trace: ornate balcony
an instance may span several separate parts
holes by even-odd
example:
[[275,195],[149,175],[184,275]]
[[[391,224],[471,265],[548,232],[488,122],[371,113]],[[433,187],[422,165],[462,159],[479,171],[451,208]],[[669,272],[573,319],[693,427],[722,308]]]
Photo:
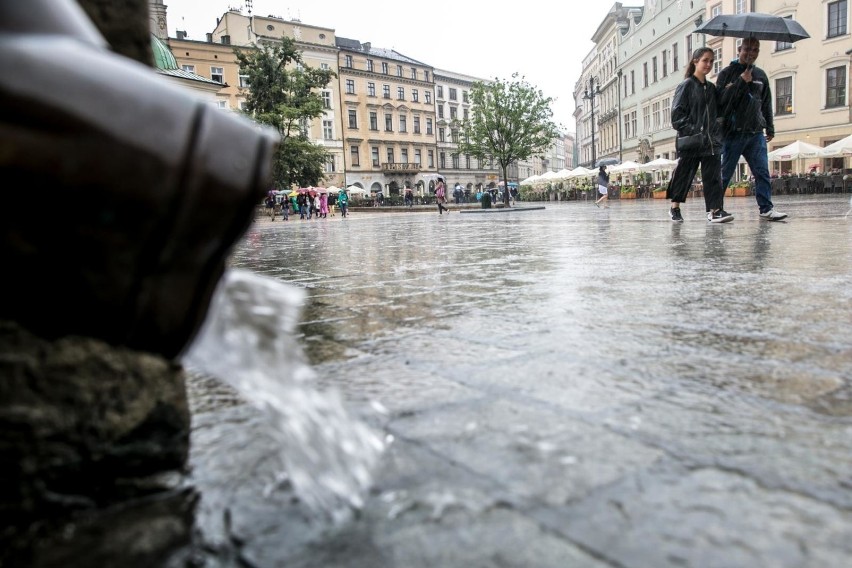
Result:
[[381,166],[382,171],[386,173],[416,173],[420,171],[420,165],[416,163],[382,163]]
[[616,117],[618,113],[617,109],[614,108],[610,110],[600,114],[598,120],[598,125],[602,125],[608,122]]

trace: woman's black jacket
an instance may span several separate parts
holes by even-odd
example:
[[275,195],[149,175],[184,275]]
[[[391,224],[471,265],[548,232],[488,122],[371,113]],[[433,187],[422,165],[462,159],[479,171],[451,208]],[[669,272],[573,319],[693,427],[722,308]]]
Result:
[[701,82],[693,76],[683,81],[676,88],[671,108],[671,119],[672,127],[678,132],[678,136],[688,136],[702,132],[710,133],[701,149],[689,154],[698,155],[720,154],[722,146],[722,136],[721,127],[717,120],[718,94],[714,85],[709,81]]

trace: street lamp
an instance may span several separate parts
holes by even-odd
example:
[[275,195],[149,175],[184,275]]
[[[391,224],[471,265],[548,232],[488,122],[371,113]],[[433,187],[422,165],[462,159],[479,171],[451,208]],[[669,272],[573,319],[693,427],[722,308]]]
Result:
[[596,96],[600,94],[600,81],[593,76],[589,77],[589,86],[584,92],[583,98],[590,101],[591,113],[592,155],[591,165],[593,169],[595,167],[596,159],[595,134],[594,109],[594,100]]

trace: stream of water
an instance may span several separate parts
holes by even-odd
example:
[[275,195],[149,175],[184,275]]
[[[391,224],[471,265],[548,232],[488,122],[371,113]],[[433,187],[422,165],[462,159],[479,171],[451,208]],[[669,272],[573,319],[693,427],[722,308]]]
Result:
[[304,353],[293,334],[305,296],[304,290],[244,270],[234,269],[227,273],[216,292],[207,320],[183,361],[190,371],[216,377],[236,389],[241,396],[263,413],[269,427],[268,434],[278,441],[278,455],[267,457],[281,462],[278,474],[266,484],[268,493],[283,483],[290,483],[298,496],[316,511],[341,519],[348,508],[359,509],[363,504],[363,496],[370,483],[371,470],[383,449],[383,441],[365,425],[349,416],[335,392],[319,392],[312,384],[314,373],[306,363]]

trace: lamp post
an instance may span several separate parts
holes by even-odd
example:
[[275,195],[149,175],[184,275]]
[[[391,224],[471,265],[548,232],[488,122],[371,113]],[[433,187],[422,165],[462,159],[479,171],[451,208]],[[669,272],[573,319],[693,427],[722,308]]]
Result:
[[623,162],[623,139],[624,133],[622,129],[622,106],[621,108],[622,100],[621,96],[622,90],[622,77],[623,73],[621,69],[618,69],[617,74],[618,80],[617,84],[618,90],[618,105],[617,128],[619,143],[619,162]]
[[594,100],[596,96],[600,94],[600,81],[593,76],[589,77],[589,86],[584,92],[583,98],[590,101],[591,115],[591,125],[592,143],[591,154],[592,156],[591,165],[593,169],[595,167],[596,159],[595,134],[594,109]]

